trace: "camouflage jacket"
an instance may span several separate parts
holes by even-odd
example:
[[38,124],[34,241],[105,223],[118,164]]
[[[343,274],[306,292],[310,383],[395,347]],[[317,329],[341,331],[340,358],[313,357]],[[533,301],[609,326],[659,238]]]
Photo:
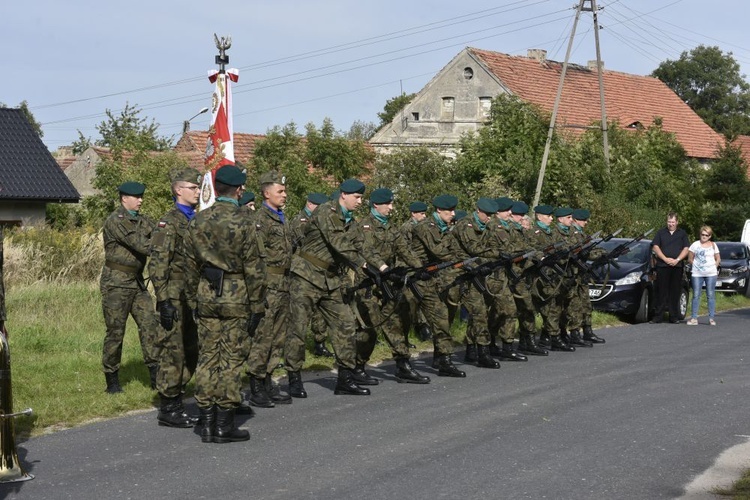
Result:
[[479,227],[472,214],[458,221],[451,232],[452,240],[453,258],[457,260],[464,260],[473,257],[479,257],[482,262],[489,262],[499,257],[500,250],[494,245],[490,235],[492,220],[488,222],[484,229]]
[[141,215],[132,216],[124,207],[120,206],[106,220],[103,227],[103,236],[105,255],[105,264],[102,271],[101,283],[105,285],[126,288],[140,288],[139,281],[142,282],[142,274],[150,251],[151,237],[154,226],[151,220]]
[[432,216],[424,219],[414,226],[412,233],[412,249],[420,261],[424,265],[452,260],[452,253],[448,238],[450,231],[441,232],[440,228]]
[[289,221],[289,228],[292,250],[294,253],[301,247],[305,229],[305,227],[309,221],[311,216],[309,216],[304,208],[296,215],[296,216]]
[[364,265],[365,260],[361,253],[362,247],[362,232],[355,230],[356,222],[353,218],[347,223],[337,200],[333,200],[320,205],[313,213],[305,228],[302,245],[292,258],[291,272],[318,287],[325,290],[335,290],[341,287],[341,276],[345,267],[353,267],[360,268]]
[[364,235],[364,243],[363,248],[366,260],[379,269],[385,264],[389,267],[393,267],[400,263],[413,267],[420,267],[422,263],[408,245],[406,239],[401,231],[390,224],[384,225],[371,214],[358,223]]
[[151,243],[151,257],[148,265],[149,275],[156,294],[157,303],[168,300],[177,301],[184,299],[185,279],[184,273],[185,259],[184,239],[187,232],[189,222],[187,218],[180,210],[175,207],[164,215],[157,224],[153,232]]
[[266,283],[268,287],[275,290],[288,291],[289,287],[289,271],[291,264],[292,252],[289,225],[281,221],[279,216],[264,205],[260,206],[253,219],[259,240],[261,256],[265,263],[266,271]]
[[[190,223],[185,240],[185,263],[186,297],[191,308],[197,308],[199,316],[225,318],[248,317],[251,312],[261,312],[264,307],[265,283],[265,270],[263,261],[260,257],[260,246],[255,227],[247,222],[247,214],[234,204],[226,201],[217,201],[213,206],[198,213]],[[224,273],[223,286],[220,297],[203,273],[205,267],[221,269]]]
[[418,223],[418,222],[411,218],[400,227],[400,231],[406,240],[407,244],[411,244],[413,239],[413,234],[414,230]]

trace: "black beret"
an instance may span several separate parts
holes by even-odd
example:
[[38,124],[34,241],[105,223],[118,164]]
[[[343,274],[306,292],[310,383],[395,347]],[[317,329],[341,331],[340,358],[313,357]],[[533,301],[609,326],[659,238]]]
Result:
[[498,206],[498,211],[500,212],[504,212],[510,210],[513,204],[513,200],[507,197],[500,197],[495,200]]
[[554,215],[557,217],[562,217],[571,216],[573,212],[572,208],[566,207],[560,207],[556,209],[555,208]]
[[409,207],[410,212],[426,212],[428,207],[426,203],[419,201],[415,201],[410,204]]
[[476,205],[477,209],[485,213],[490,214],[495,214],[498,210],[498,203],[492,198],[482,197],[478,199]]
[[237,187],[242,186],[245,184],[247,178],[247,174],[234,165],[225,165],[220,167],[216,173],[216,181],[229,186]]
[[379,188],[374,190],[373,190],[370,196],[370,202],[373,204],[386,204],[392,202],[394,198],[393,192],[389,189],[385,188]]
[[529,209],[529,207],[525,202],[521,201],[514,201],[511,207],[511,211],[513,214],[520,215],[524,215],[528,213]]
[[239,200],[239,204],[242,205],[246,205],[251,202],[255,201],[255,195],[254,193],[250,191],[246,191],[241,197]]
[[554,211],[554,208],[550,205],[539,205],[534,208],[534,212],[539,214],[546,215],[552,215]]
[[144,184],[137,182],[129,181],[122,184],[118,187],[118,191],[122,194],[127,195],[139,197],[143,195],[145,191],[146,187]]
[[322,193],[317,192],[313,192],[308,194],[307,201],[308,201],[314,204],[319,205],[324,203],[329,200],[328,196]]
[[590,211],[586,209],[578,208],[580,209],[575,209],[572,214],[574,219],[584,221],[589,219],[590,217]]
[[351,178],[353,179],[348,179],[342,182],[339,187],[339,191],[342,193],[347,194],[357,193],[362,194],[365,192],[365,186],[362,182],[357,179]]
[[450,210],[455,209],[458,203],[458,198],[452,195],[446,194],[441,195],[437,196],[433,199],[432,203],[434,207],[439,209],[446,210]]

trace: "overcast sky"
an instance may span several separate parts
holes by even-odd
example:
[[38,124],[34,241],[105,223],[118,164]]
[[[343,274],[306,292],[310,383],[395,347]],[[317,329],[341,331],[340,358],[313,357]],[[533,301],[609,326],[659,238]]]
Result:
[[[143,109],[141,116],[154,119],[162,135],[180,137],[182,122],[210,104],[212,89],[205,72],[216,67],[213,34],[232,37],[229,66],[240,69],[240,78],[234,89],[234,131],[264,134],[269,128],[295,122],[301,130],[308,121],[319,126],[329,116],[338,130],[348,130],[354,121],[375,122],[386,101],[402,92],[418,92],[441,68],[466,46],[524,56],[529,48],[547,49],[549,59],[563,61],[577,5],[576,0],[398,0],[225,0],[221,2],[134,0],[128,2],[28,0],[3,2],[0,65],[0,102],[14,107],[25,99],[44,130],[43,140],[52,151],[77,139],[77,129],[96,140],[95,125],[103,121],[106,108],[118,113],[127,102]],[[750,73],[750,43],[745,1],[665,0],[598,0],[602,59],[608,69],[646,76],[664,60],[673,59],[701,44],[718,46],[725,52],[732,52],[745,74]],[[592,14],[582,13],[570,62],[582,64],[596,58]],[[193,119],[192,129],[208,129],[209,113]]]

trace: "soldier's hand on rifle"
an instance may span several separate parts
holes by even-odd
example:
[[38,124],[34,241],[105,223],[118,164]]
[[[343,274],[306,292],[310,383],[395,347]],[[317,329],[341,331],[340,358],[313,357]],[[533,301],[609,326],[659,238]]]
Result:
[[380,271],[376,270],[366,265],[363,266],[363,270],[368,277],[371,278],[378,288],[382,287],[382,277]]
[[433,277],[433,273],[430,273],[428,270],[424,269],[420,269],[413,274],[413,279],[420,281],[425,281],[429,280]]
[[253,338],[255,335],[258,327],[262,319],[265,315],[265,312],[261,312],[259,313],[252,313],[248,321],[247,331],[250,338]]
[[157,307],[159,314],[160,323],[163,328],[167,331],[171,331],[174,326],[174,321],[179,320],[177,309],[169,300],[157,302]]

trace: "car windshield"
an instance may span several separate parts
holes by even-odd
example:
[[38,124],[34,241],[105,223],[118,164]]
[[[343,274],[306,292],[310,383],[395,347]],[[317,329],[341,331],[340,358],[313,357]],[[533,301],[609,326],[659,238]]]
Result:
[[739,260],[745,258],[745,249],[742,243],[727,243],[717,242],[721,258],[728,260]]
[[[647,240],[648,241],[640,241],[630,244],[628,252],[620,256],[616,260],[617,262],[628,263],[643,263],[648,261],[650,254],[651,242]],[[612,239],[608,241],[600,243],[597,247],[610,252],[620,245],[629,241],[628,239]]]

